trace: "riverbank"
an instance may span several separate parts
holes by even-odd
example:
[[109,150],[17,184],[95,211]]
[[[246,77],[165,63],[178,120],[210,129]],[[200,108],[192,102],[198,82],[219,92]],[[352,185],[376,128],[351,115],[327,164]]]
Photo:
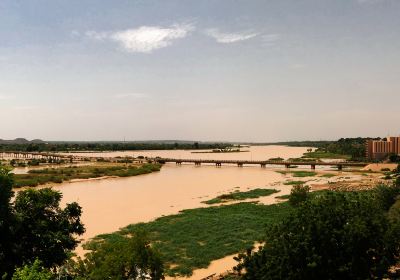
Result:
[[123,177],[128,177],[151,173],[152,172],[160,171],[161,165],[157,164],[128,164],[109,163],[105,164],[101,164],[78,166],[73,166],[53,168],[33,169],[24,174],[14,174],[15,188],[26,187],[34,187],[51,183],[59,184],[65,182],[77,180],[93,179],[98,178]]

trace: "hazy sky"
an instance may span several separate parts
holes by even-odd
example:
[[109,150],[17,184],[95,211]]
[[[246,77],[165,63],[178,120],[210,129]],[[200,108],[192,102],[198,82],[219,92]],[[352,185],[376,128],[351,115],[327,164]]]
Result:
[[0,0],[0,138],[7,139],[21,137],[51,140],[128,140],[161,139],[263,141],[315,139],[335,139],[339,137],[366,136],[383,136],[400,133],[400,0],[143,0],[139,1],[63,0]]

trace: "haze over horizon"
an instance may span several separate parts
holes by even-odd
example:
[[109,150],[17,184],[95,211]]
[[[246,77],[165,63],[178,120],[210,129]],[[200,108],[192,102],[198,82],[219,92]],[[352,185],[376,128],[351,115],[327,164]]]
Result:
[[51,140],[160,140],[165,139],[213,141],[267,142],[301,140],[332,140],[344,137],[400,135],[400,74],[400,1],[394,0],[280,0],[202,1],[186,0],[154,1],[37,0],[31,1],[2,0],[0,4],[0,110],[1,127],[0,139],[24,138]]

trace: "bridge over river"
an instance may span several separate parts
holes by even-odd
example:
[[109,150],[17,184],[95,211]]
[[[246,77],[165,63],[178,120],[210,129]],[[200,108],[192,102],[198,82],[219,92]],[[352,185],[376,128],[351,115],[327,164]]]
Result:
[[[183,163],[191,163],[196,165],[207,164],[213,164],[217,166],[228,165],[235,165],[242,167],[245,165],[258,165],[265,168],[268,165],[277,165],[284,166],[288,168],[292,166],[309,166],[314,169],[318,166],[337,166],[339,171],[346,167],[362,167],[367,165],[370,163],[360,162],[348,162],[344,161],[336,162],[308,161],[285,161],[267,160],[263,161],[249,160],[224,160],[202,159],[188,159],[166,158],[157,157],[155,158],[133,158],[131,159],[139,163],[148,162],[155,162],[163,164],[166,163],[175,163],[179,165]],[[111,162],[115,162],[120,158],[116,157],[110,157],[106,158],[100,157],[86,157],[74,155],[67,155],[58,153],[38,152],[22,152],[14,151],[4,152],[0,151],[0,158],[34,159],[34,158],[38,159],[42,158],[58,160],[67,160],[71,162],[76,161],[88,161],[106,160]]]
[[308,161],[283,161],[267,160],[263,161],[245,160],[223,160],[201,159],[186,159],[164,158],[153,158],[154,161],[162,164],[167,163],[175,163],[179,165],[183,163],[192,163],[196,165],[207,164],[214,164],[217,166],[222,166],[222,164],[233,164],[239,167],[243,167],[245,165],[259,165],[262,167],[266,167],[266,165],[277,165],[284,166],[288,168],[292,166],[309,166],[314,169],[318,166],[337,166],[339,171],[346,167],[363,167],[369,164],[364,162],[347,162],[343,161],[337,162]]

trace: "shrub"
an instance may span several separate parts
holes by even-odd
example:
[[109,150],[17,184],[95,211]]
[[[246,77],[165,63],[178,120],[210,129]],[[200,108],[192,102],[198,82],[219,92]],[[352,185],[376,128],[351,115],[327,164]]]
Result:
[[17,268],[12,278],[12,280],[51,280],[55,279],[55,278],[51,272],[47,269],[43,267],[41,262],[39,260],[35,260],[33,264],[31,265],[26,265],[22,268]]
[[289,203],[293,206],[298,206],[307,200],[309,196],[310,187],[309,186],[299,185],[295,185],[292,189],[289,198]]

